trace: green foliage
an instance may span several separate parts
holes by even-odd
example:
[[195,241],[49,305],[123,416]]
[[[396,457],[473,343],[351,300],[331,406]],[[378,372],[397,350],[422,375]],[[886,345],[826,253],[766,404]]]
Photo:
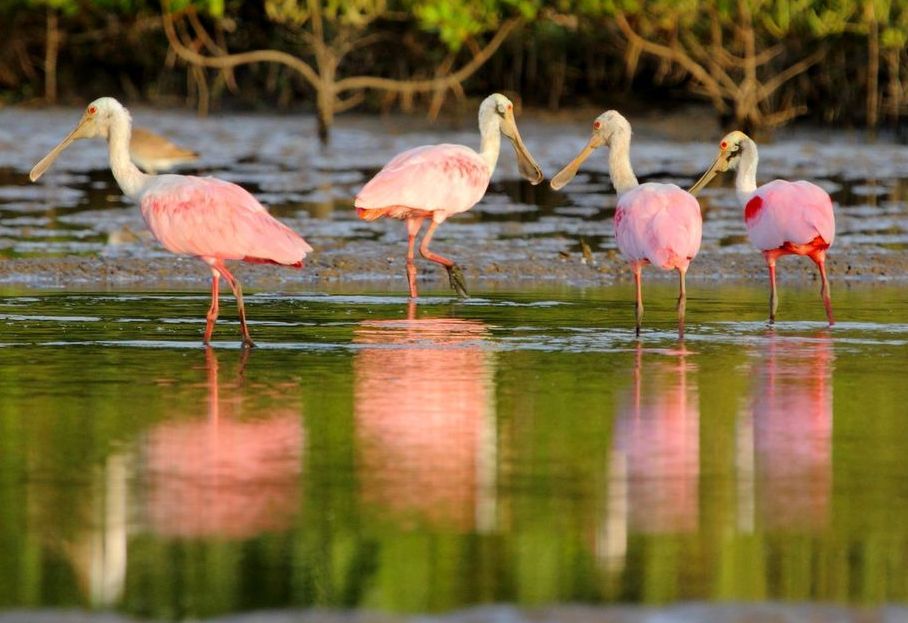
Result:
[[469,39],[494,29],[500,24],[503,17],[510,16],[519,16],[525,19],[533,19],[538,13],[542,5],[541,0],[410,0],[409,9],[417,16],[420,27],[431,32],[437,32],[442,42],[451,50],[459,50]]
[[[375,19],[384,15],[388,11],[387,0],[328,0],[323,2],[313,3],[318,6],[321,18],[333,22],[356,27],[364,26]],[[277,22],[297,26],[301,26],[307,23],[312,17],[312,7],[307,0],[265,0],[265,10],[270,20]]]

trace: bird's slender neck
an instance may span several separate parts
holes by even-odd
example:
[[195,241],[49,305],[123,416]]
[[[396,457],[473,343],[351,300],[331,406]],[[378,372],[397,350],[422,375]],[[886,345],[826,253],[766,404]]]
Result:
[[495,169],[500,152],[501,138],[500,124],[497,115],[486,120],[481,121],[480,126],[481,139],[480,148],[480,155],[486,163],[491,177]]
[[639,183],[633,171],[630,160],[630,134],[623,132],[617,132],[611,137],[609,148],[609,171],[613,186],[619,196],[637,187]]
[[147,182],[150,176],[139,170],[131,160],[129,150],[131,131],[131,122],[125,111],[118,111],[113,113],[113,118],[109,130],[108,142],[109,148],[109,163],[114,176],[123,193],[131,198],[136,198]]
[[758,153],[756,144],[750,138],[742,139],[741,145],[742,151],[740,160],[737,167],[737,171],[735,180],[736,192],[740,202],[745,205],[757,187],[756,182],[756,176],[758,161]]

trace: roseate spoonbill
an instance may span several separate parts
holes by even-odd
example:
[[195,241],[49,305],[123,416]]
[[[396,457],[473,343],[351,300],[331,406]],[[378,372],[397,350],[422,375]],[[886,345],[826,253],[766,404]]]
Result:
[[542,181],[543,173],[523,143],[516,125],[512,101],[496,92],[481,102],[478,115],[481,140],[479,153],[463,145],[445,144],[417,147],[397,155],[362,188],[355,200],[358,217],[370,221],[385,216],[407,221],[408,235],[407,273],[410,297],[417,298],[416,271],[414,260],[415,239],[425,218],[431,218],[431,223],[421,241],[419,249],[422,256],[445,267],[448,273],[451,286],[460,296],[467,296],[463,274],[455,262],[431,251],[429,245],[438,226],[450,216],[470,209],[484,196],[500,152],[500,138],[502,134],[511,141],[515,149],[520,173],[534,185]]
[[142,214],[153,235],[169,251],[198,257],[208,264],[212,272],[211,300],[203,342],[209,344],[218,312],[219,277],[224,276],[236,298],[244,346],[254,346],[247,327],[241,286],[225,265],[225,259],[300,267],[304,258],[312,249],[299,235],[272,217],[254,197],[239,186],[216,178],[175,175],[149,175],[141,172],[129,158],[131,119],[127,110],[114,98],[102,97],[89,104],[75,129],[30,171],[30,180],[35,181],[45,172],[64,149],[75,140],[101,136],[108,140],[110,167],[123,193],[140,204]]
[[178,146],[166,138],[147,129],[136,127],[132,132],[130,143],[130,157],[141,169],[150,174],[155,174],[162,171],[167,171],[178,165],[196,161],[199,156],[197,152]]
[[650,263],[664,270],[677,270],[679,274],[679,295],[677,304],[679,336],[683,338],[686,306],[685,278],[690,262],[699,250],[702,230],[702,219],[698,202],[691,194],[672,184],[650,182],[640,185],[633,172],[629,155],[631,136],[631,125],[618,111],[611,110],[602,114],[594,121],[592,135],[586,147],[567,165],[552,178],[551,187],[558,191],[575,176],[580,166],[596,148],[605,145],[609,147],[609,170],[611,179],[619,198],[615,212],[614,226],[617,243],[622,255],[629,261],[636,283],[636,335],[639,336],[643,312],[641,281],[642,266]]
[[807,181],[794,181],[775,180],[756,188],[758,153],[756,143],[743,132],[735,131],[726,135],[719,144],[719,154],[711,166],[689,190],[695,195],[719,172],[737,170],[735,182],[738,199],[744,209],[745,225],[752,244],[762,252],[769,270],[770,284],[770,323],[774,323],[778,304],[775,264],[778,258],[786,254],[806,255],[818,265],[821,278],[821,293],[829,325],[834,324],[829,286],[825,264],[827,249],[832,245],[835,235],[835,220],[831,198],[822,188]]

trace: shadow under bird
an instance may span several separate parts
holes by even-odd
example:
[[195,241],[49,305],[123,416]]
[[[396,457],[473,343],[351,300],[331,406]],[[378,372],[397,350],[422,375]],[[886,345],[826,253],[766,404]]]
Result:
[[132,131],[130,142],[130,155],[133,162],[141,169],[147,173],[154,174],[164,171],[168,171],[174,167],[179,165],[197,161],[199,157],[198,153],[175,144],[165,137],[144,128],[136,127]]
[[302,267],[303,259],[312,249],[298,234],[271,216],[253,196],[238,185],[215,178],[178,175],[151,175],[141,172],[129,158],[131,119],[127,110],[114,98],[102,97],[89,104],[74,130],[31,169],[30,178],[34,182],[48,169],[63,150],[75,140],[101,137],[108,141],[110,168],[123,193],[138,203],[146,223],[157,240],[170,252],[198,257],[209,265],[212,275],[211,300],[203,342],[209,343],[218,314],[219,279],[223,276],[235,294],[244,346],[254,346],[247,325],[240,283],[227,268],[225,261],[232,260]]
[[699,204],[691,194],[673,184],[651,182],[639,184],[630,162],[631,125],[623,116],[612,109],[602,114],[594,121],[592,135],[586,147],[567,165],[553,177],[550,184],[553,189],[559,190],[571,181],[582,164],[597,147],[609,146],[609,174],[618,196],[614,219],[615,236],[620,252],[629,262],[634,275],[636,290],[636,335],[639,336],[643,314],[641,274],[643,265],[650,264],[664,270],[677,270],[679,274],[679,296],[677,304],[679,336],[683,338],[686,306],[685,276],[691,261],[699,250],[702,232],[702,219]]
[[442,265],[448,272],[451,287],[461,296],[467,296],[465,282],[461,270],[454,261],[430,251],[429,245],[438,226],[450,216],[469,210],[484,196],[497,163],[502,134],[511,141],[515,150],[520,174],[535,185],[544,180],[541,169],[525,146],[518,131],[511,100],[498,93],[489,96],[481,103],[478,116],[481,139],[479,152],[463,145],[445,144],[416,147],[396,156],[364,186],[355,199],[355,207],[360,218],[370,221],[386,216],[406,221],[408,234],[407,273],[410,298],[418,297],[414,256],[415,240],[424,220],[428,218],[432,220],[420,243],[419,251],[424,258]]
[[769,270],[771,292],[769,322],[774,323],[778,305],[775,265],[778,258],[790,254],[808,256],[818,267],[821,279],[821,292],[829,326],[834,324],[829,284],[825,264],[827,251],[835,239],[835,220],[832,201],[828,193],[815,184],[805,181],[774,180],[757,188],[756,181],[758,154],[756,143],[743,132],[735,131],[725,136],[719,144],[719,154],[711,166],[689,190],[695,195],[720,172],[736,170],[735,186],[738,199],[744,210],[745,225],[751,242],[763,255]]

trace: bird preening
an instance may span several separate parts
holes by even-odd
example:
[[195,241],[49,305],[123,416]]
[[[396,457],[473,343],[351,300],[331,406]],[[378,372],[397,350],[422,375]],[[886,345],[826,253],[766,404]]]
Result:
[[[610,178],[618,196],[613,229],[619,250],[629,264],[636,284],[635,327],[639,337],[643,318],[642,269],[646,264],[679,273],[677,308],[679,338],[685,334],[686,274],[701,245],[702,215],[695,195],[719,172],[737,169],[736,188],[749,238],[763,255],[770,273],[770,323],[774,323],[777,310],[776,259],[787,254],[806,255],[818,265],[822,284],[821,291],[829,324],[834,324],[826,268],[826,253],[835,238],[833,204],[827,193],[813,183],[775,180],[757,188],[756,175],[758,157],[756,144],[742,132],[733,132],[721,139],[718,157],[688,192],[673,184],[638,182],[630,162],[631,124],[613,109],[596,117],[588,144],[550,180],[552,189],[559,190],[571,181],[593,150],[607,146]],[[219,310],[219,284],[223,276],[236,298],[243,345],[254,346],[247,324],[241,285],[224,262],[232,260],[300,267],[312,248],[300,235],[274,217],[243,187],[212,177],[144,173],[130,160],[131,120],[129,113],[115,98],[103,97],[89,103],[75,129],[34,166],[29,177],[35,182],[73,141],[98,137],[107,140],[110,170],[124,194],[138,203],[148,228],[163,247],[176,254],[194,256],[207,263],[211,273],[211,299],[203,342],[209,345]],[[411,310],[418,296],[415,260],[416,237],[427,218],[430,223],[418,246],[421,256],[446,268],[451,287],[464,298],[468,292],[459,264],[429,249],[437,228],[449,217],[468,210],[483,198],[498,162],[502,135],[514,145],[519,174],[534,185],[543,181],[543,172],[525,145],[516,125],[513,102],[497,92],[484,99],[479,108],[480,150],[460,145],[442,144],[411,148],[392,159],[358,193],[354,203],[358,217],[370,221],[385,217],[406,221],[408,240],[406,267]],[[150,171],[169,167],[196,154],[170,146],[157,162],[143,165]]]

